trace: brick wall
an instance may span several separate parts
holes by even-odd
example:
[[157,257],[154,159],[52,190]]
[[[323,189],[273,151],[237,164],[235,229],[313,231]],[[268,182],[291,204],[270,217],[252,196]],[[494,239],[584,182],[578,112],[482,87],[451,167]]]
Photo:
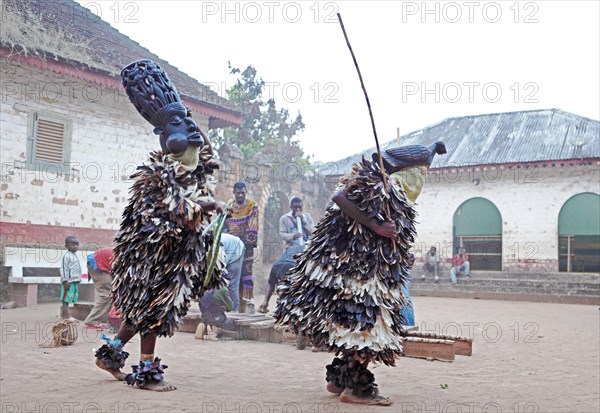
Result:
[[[64,237],[71,234],[79,237],[82,251],[109,245],[119,225],[122,213],[127,201],[130,184],[127,178],[152,150],[159,149],[158,137],[152,133],[152,127],[137,112],[123,91],[9,61],[3,59],[0,69],[2,87],[0,119],[2,124],[1,155],[2,176],[0,188],[2,212],[2,244],[11,248],[3,252],[3,261],[7,254],[18,256],[25,264],[32,260],[40,267],[45,256],[52,255],[51,249],[64,249]],[[37,112],[69,119],[72,123],[72,129],[69,173],[58,173],[54,167],[35,170],[26,168],[27,143],[32,115]],[[197,113],[193,116],[201,127],[208,128],[208,117]],[[56,266],[52,259],[48,266]],[[32,254],[37,247],[39,254]]]
[[[139,115],[123,93],[112,89],[64,76],[42,71],[34,67],[18,65],[4,60],[0,74],[3,82],[2,108],[2,186],[3,202],[2,221],[7,222],[29,224],[106,229],[117,229],[122,211],[126,203],[129,184],[125,179],[151,150],[158,148],[158,138],[153,134],[150,125]],[[37,171],[25,169],[27,140],[30,116],[37,112],[58,115],[72,121],[70,174],[57,174],[55,169],[49,168]],[[200,118],[200,124],[206,124],[209,120]]]

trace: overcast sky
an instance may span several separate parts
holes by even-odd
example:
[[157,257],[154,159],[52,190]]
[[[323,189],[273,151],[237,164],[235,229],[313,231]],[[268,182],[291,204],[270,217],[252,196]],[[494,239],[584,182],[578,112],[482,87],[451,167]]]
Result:
[[600,10],[598,1],[459,1],[455,2],[389,1],[257,1],[253,2],[221,1],[80,1],[120,31],[199,81],[212,86],[221,96],[234,80],[228,73],[228,63],[241,68],[252,65],[267,83],[278,106],[288,108],[292,115],[301,112],[307,129],[299,136],[302,148],[318,161],[333,161],[371,147],[374,143],[368,112],[357,74],[336,16],[337,11],[341,14],[364,79],[374,114],[380,143],[395,139],[397,127],[403,135],[451,117],[500,112],[557,108],[597,120],[600,116]]

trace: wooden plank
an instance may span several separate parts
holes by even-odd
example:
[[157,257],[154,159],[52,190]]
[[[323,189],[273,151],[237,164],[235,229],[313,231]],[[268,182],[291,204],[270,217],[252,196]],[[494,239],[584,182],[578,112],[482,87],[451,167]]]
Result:
[[419,329],[419,327],[415,325],[413,326],[402,326],[402,330],[408,333],[411,332],[417,332]]
[[409,331],[407,335],[411,337],[432,339],[445,340],[449,340],[454,341],[454,350],[456,355],[471,356],[472,354],[472,347],[473,339],[465,337],[459,336],[449,335],[445,335],[428,332]]
[[454,341],[450,340],[443,340],[412,337],[406,337],[403,341],[404,356],[409,357],[427,359],[446,361],[454,361],[455,357]]
[[[233,320],[236,327],[235,332],[223,332],[224,336],[238,340],[249,340],[262,342],[283,343],[295,343],[296,335],[284,327],[275,325],[275,319],[270,316],[256,314],[252,315],[244,314],[227,314]],[[409,336],[403,340],[404,356],[409,357],[447,361],[454,361],[456,352],[456,345],[459,341],[458,349],[462,353],[469,353],[471,340],[464,338],[456,341],[440,337],[432,338],[433,333],[417,333],[418,328],[412,328],[408,330]],[[180,331],[195,332],[199,323],[199,314],[189,315],[184,320],[184,324],[180,327]],[[192,326],[192,317],[195,322]],[[415,337],[419,334],[424,337]]]

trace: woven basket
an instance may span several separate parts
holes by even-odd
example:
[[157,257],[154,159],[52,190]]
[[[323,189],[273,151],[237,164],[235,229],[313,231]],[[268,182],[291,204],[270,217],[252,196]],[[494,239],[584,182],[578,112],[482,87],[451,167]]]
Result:
[[76,342],[78,336],[77,323],[67,320],[60,320],[62,321],[55,324],[52,329],[53,338],[55,346],[64,346],[71,345]]

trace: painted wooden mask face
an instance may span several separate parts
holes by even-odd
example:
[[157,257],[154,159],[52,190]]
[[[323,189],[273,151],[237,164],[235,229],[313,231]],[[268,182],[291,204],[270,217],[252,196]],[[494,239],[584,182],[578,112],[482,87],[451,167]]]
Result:
[[186,150],[188,146],[199,147],[203,144],[204,139],[198,127],[186,107],[179,103],[175,103],[167,106],[165,110],[161,113],[161,117],[157,121],[160,125],[154,129],[154,133],[160,135],[160,141],[161,147],[164,153],[177,155],[181,154]]
[[189,146],[194,147],[201,147],[205,140],[202,133],[192,118],[189,111],[182,102],[178,92],[165,71],[155,62],[148,60],[141,60],[132,63],[123,69],[121,73],[122,83],[130,100],[142,116],[155,127],[153,132],[160,136],[160,144],[163,151],[167,154],[179,155],[184,153]]

